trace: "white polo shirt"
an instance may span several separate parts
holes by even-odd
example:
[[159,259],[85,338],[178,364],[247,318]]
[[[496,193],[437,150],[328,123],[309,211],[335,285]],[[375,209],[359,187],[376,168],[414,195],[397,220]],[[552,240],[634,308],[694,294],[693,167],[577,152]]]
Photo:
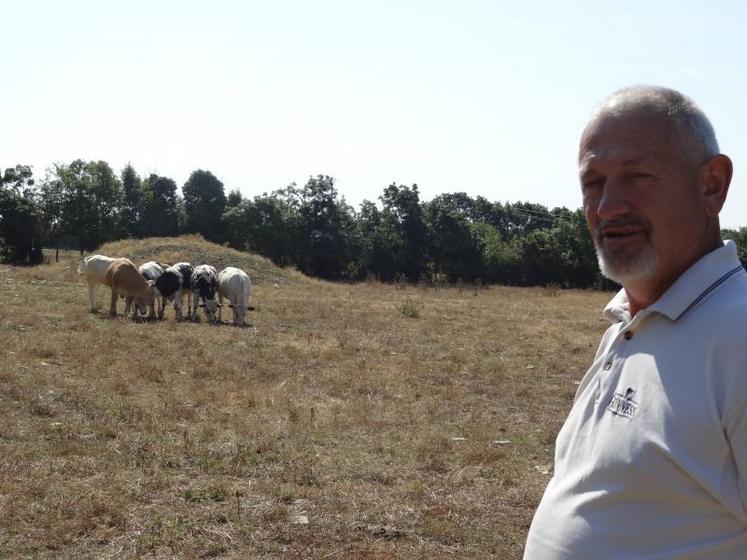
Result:
[[614,323],[605,333],[593,364],[581,382],[572,409],[556,440],[554,473],[537,510],[529,532],[524,555],[525,560],[645,559],[649,560],[747,560],[747,275],[738,260],[735,243],[728,241],[723,246],[699,259],[654,304],[631,317],[624,289],[604,309],[604,316]]

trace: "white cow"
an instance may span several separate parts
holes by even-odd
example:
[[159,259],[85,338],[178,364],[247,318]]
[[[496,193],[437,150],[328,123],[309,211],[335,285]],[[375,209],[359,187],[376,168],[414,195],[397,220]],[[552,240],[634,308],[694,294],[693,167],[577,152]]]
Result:
[[114,259],[103,255],[96,254],[83,258],[78,266],[78,273],[81,274],[85,273],[89,291],[90,309],[91,312],[96,312],[97,308],[96,303],[96,289],[99,284],[106,285],[105,278],[107,271]]
[[245,311],[255,309],[248,306],[251,288],[251,282],[247,274],[240,269],[233,267],[227,267],[221,271],[218,277],[218,295],[219,299],[218,316],[218,321],[221,322],[222,303],[224,297],[230,301],[229,306],[233,311],[233,323],[240,326],[245,324]]

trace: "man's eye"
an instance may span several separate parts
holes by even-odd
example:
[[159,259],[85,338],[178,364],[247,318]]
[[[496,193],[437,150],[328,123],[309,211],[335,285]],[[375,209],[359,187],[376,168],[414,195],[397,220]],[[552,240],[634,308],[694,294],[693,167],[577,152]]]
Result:
[[595,179],[591,179],[583,182],[583,190],[591,190],[599,188],[603,185],[604,181],[600,178]]

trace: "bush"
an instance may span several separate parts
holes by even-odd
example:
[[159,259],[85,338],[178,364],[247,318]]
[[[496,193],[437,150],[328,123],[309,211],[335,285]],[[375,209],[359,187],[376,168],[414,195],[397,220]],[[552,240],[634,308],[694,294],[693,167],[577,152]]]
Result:
[[398,309],[404,316],[412,318],[418,318],[420,313],[420,305],[408,296],[402,302],[399,306]]

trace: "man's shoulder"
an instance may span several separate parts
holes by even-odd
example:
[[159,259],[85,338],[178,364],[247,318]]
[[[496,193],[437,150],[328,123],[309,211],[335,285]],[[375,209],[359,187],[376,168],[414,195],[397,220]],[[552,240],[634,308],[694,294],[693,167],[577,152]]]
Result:
[[718,322],[732,322],[747,324],[747,272],[743,269],[715,289],[711,293],[705,294],[701,305],[696,306],[695,310],[699,309],[702,313],[722,320]]
[[682,322],[686,327],[711,348],[729,348],[731,353],[736,352],[747,357],[747,274],[743,271],[718,289],[709,294],[676,322]]

